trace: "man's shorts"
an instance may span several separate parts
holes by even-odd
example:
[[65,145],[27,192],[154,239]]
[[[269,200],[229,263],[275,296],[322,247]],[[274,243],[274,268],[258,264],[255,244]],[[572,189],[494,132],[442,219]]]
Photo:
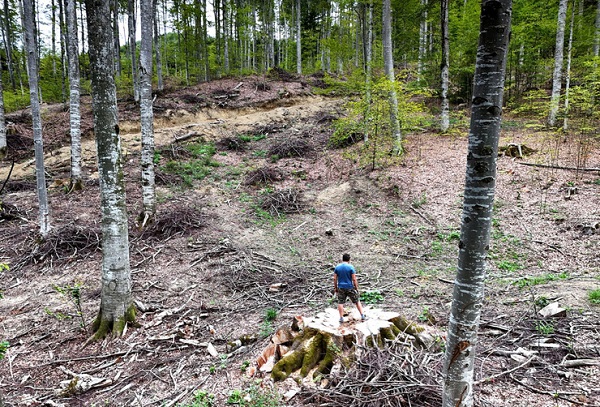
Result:
[[357,303],[359,299],[357,290],[353,288],[351,289],[339,288],[338,291],[338,304],[344,304],[346,300],[346,298],[350,298],[351,302],[355,305]]

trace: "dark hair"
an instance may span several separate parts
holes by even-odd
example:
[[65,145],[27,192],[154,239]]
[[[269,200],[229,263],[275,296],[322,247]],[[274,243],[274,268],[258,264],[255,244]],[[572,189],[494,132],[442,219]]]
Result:
[[346,253],[344,253],[342,257],[342,260],[346,262],[350,260],[350,254]]

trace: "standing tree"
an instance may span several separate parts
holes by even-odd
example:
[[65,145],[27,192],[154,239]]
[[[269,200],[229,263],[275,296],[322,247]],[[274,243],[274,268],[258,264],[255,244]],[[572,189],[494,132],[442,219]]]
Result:
[[571,74],[572,51],[573,47],[573,36],[575,16],[576,0],[573,0],[572,10],[571,15],[570,28],[567,52],[567,59],[565,85],[564,115],[563,124],[563,130],[565,133],[568,129],[569,101]]
[[390,116],[390,126],[393,138],[395,140],[394,151],[397,154],[402,154],[403,150],[402,143],[402,135],[398,118],[398,98],[395,86],[395,77],[393,61],[391,27],[391,11],[390,0],[383,0],[383,30],[382,34],[384,65],[385,73],[389,82]]
[[373,5],[371,0],[367,4],[367,26],[366,51],[366,88],[365,93],[366,103],[365,122],[364,141],[365,143],[369,141],[369,126],[368,122],[371,113],[370,111],[372,100],[372,67],[373,63],[372,59],[373,51],[372,53],[373,45]]
[[473,382],[475,351],[481,309],[484,298],[485,265],[489,243],[496,178],[496,164],[503,98],[506,58],[509,40],[512,9],[512,0],[483,0],[481,10],[479,44],[477,52],[468,149],[457,276],[454,285],[453,299],[449,321],[444,367],[443,407],[469,407],[473,405]]
[[548,121],[549,126],[555,126],[557,113],[558,113],[560,96],[562,79],[564,44],[565,29],[568,0],[559,0],[559,6],[557,26],[556,36],[555,59],[552,91]]
[[156,203],[155,196],[154,149],[153,115],[152,96],[152,71],[153,67],[152,58],[153,24],[153,0],[141,0],[141,29],[140,62],[139,66],[140,76],[140,98],[141,139],[142,145],[141,153],[143,210],[140,216],[141,226],[144,227],[154,216]]
[[297,68],[297,73],[302,75],[302,58],[301,35],[301,0],[296,0],[296,46]]
[[2,78],[0,74],[0,161],[6,157],[7,153],[7,146],[6,129],[4,109],[4,100],[3,95]]
[[68,53],[67,51],[69,74],[70,106],[70,125],[71,147],[71,174],[70,189],[79,190],[83,187],[82,181],[81,160],[81,134],[80,97],[80,78],[79,55],[77,28],[77,18],[76,13],[75,0],[67,0],[66,14],[68,29],[67,43]]
[[159,91],[163,91],[164,87],[162,69],[162,63],[160,49],[160,39],[158,25],[158,14],[157,1],[159,0],[153,0],[153,27],[154,49],[156,65],[157,79],[157,87]]
[[38,79],[39,69],[38,69],[37,46],[35,34],[34,12],[32,2],[32,0],[23,0],[23,17],[27,57],[28,74],[30,93],[30,99],[33,128],[35,161],[37,193],[39,204],[39,219],[40,233],[42,237],[46,237],[50,228],[50,210],[48,201],[45,174],[42,129],[42,124],[41,120]]
[[99,339],[111,333],[116,336],[121,335],[126,323],[135,321],[135,308],[132,300],[127,217],[117,110],[117,102],[114,75],[113,46],[112,29],[110,23],[109,3],[103,0],[86,0],[90,65],[92,89],[92,102],[98,161],[101,198],[102,224],[102,282],[100,310],[93,324],[94,338]]
[[137,102],[139,102],[139,85],[136,60],[137,60],[136,43],[136,19],[135,12],[136,0],[128,0],[127,4],[128,10],[128,34],[129,50],[131,62],[131,70],[133,83],[134,99]]
[[449,29],[448,31],[449,15],[448,7],[449,0],[441,0],[441,37],[442,41],[441,70],[441,131],[445,133],[449,128],[449,102],[448,98],[449,78]]

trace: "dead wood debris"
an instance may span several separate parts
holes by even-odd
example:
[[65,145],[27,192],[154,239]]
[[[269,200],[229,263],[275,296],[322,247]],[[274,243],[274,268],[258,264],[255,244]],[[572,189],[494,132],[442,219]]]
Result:
[[280,158],[291,157],[304,157],[308,155],[313,151],[313,147],[305,140],[297,138],[290,138],[282,141],[271,146],[268,152],[268,156],[276,156]]
[[154,222],[150,223],[137,235],[136,240],[164,240],[175,236],[182,235],[191,230],[196,230],[206,226],[206,215],[203,214],[200,209],[194,207],[178,206],[159,213]]
[[298,76],[290,73],[283,69],[279,67],[274,67],[269,70],[269,71],[267,75],[270,79],[275,80],[280,80],[284,82],[289,82],[296,81],[298,80]]
[[235,151],[243,151],[247,148],[245,144],[240,138],[232,137],[226,137],[219,140],[216,144],[217,148],[222,150]]
[[244,184],[248,186],[264,185],[268,185],[274,182],[280,181],[284,179],[283,173],[277,169],[265,166],[249,172],[245,179]]
[[20,220],[27,221],[27,212],[18,208],[11,204],[0,201],[0,223],[5,221],[9,222],[15,220]]
[[441,402],[441,385],[442,381],[441,370],[442,353],[434,354],[414,348],[410,343],[399,342],[391,346],[380,348],[368,348],[350,368],[344,368],[339,372],[330,374],[330,386],[326,388],[306,388],[300,395],[305,405],[313,405],[337,407],[400,406],[439,406]]
[[[52,261],[55,265],[86,258],[90,255],[98,251],[101,246],[101,234],[99,228],[72,224],[65,225],[53,228],[45,239],[41,240],[36,236],[32,237],[28,237],[24,243],[24,247],[27,254],[23,255],[16,263],[12,265],[11,269],[15,271],[27,265],[48,261]],[[33,236],[29,232],[27,236]]]
[[304,209],[305,204],[301,202],[301,192],[293,188],[291,189],[284,189],[267,194],[263,199],[261,203],[261,207],[269,212],[273,216],[280,217],[282,214],[299,213]]

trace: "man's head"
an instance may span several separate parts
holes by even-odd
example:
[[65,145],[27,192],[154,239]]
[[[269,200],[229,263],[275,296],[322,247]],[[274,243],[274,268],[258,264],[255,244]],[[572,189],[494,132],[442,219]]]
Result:
[[350,254],[346,253],[344,253],[342,257],[342,259],[345,263],[346,262],[350,261]]

